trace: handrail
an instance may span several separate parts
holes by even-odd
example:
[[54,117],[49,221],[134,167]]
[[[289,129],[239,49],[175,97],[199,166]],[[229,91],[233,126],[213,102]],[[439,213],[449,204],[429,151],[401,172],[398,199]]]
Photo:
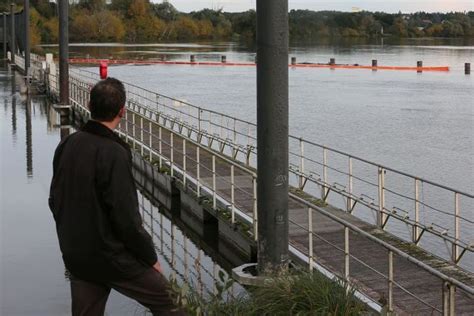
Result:
[[[131,88],[129,92],[137,98],[136,102],[142,101],[146,104],[144,108],[168,119],[180,125],[188,131],[196,133],[196,142],[202,143],[203,139],[198,137],[204,137],[212,143],[214,139],[221,144],[231,146],[233,153],[232,158],[247,165],[248,169],[253,170],[249,156],[257,156],[256,139],[251,133],[246,134],[236,129],[235,122],[244,124],[255,129],[256,124],[215,111],[195,106],[185,101],[178,100],[137,86],[133,84],[125,83],[127,87]],[[459,262],[466,251],[473,252],[474,248],[470,246],[471,242],[462,237],[459,233],[459,225],[455,226],[455,230],[445,229],[440,233],[434,228],[437,224],[424,221],[407,219],[407,217],[399,216],[389,210],[397,205],[386,206],[379,201],[378,209],[373,205],[362,203],[363,197],[355,197],[350,189],[347,193],[345,185],[342,190],[336,190],[325,175],[321,181],[314,181],[312,168],[291,167],[289,171],[301,179],[302,183],[311,182],[321,186],[325,189],[321,197],[325,201],[329,192],[334,192],[340,194],[351,202],[357,202],[371,211],[375,211],[381,219],[376,219],[383,230],[389,219],[397,220],[412,226],[414,232],[412,241],[418,243],[425,230],[439,238],[461,248],[458,252],[454,247],[452,257],[455,263]],[[371,165],[384,172],[389,171],[401,176],[406,177],[417,183],[426,184],[472,199],[473,195],[394,169],[320,144],[290,135],[290,140],[299,141],[301,147],[305,144],[318,147],[324,151],[341,155],[347,159],[357,161]],[[418,197],[411,197],[385,186],[382,181],[382,194],[387,193],[392,194],[432,211],[436,211],[469,224],[474,223],[469,218],[458,212],[446,211]],[[333,167],[326,161],[320,162],[297,153],[290,151],[291,157],[315,164],[326,170],[334,170],[342,175],[364,183],[370,183],[365,179],[348,171],[346,171]],[[221,134],[210,134],[205,128],[213,126],[226,130],[250,140],[253,146],[239,144],[239,139],[230,139]],[[99,79],[98,75],[88,70],[72,67],[71,73],[77,80],[86,79],[91,84]],[[227,125],[215,121],[212,116],[206,117],[201,116],[202,112],[218,115],[222,118],[235,121],[233,129]],[[186,112],[169,104],[157,101],[162,98],[199,111],[196,113]],[[186,123],[186,116],[197,122],[199,126],[190,125]],[[163,107],[166,112],[161,112],[159,108],[150,107],[149,104],[156,104]],[[380,179],[378,184],[370,182],[374,188],[381,186]],[[306,190],[302,185],[300,189]]]
[[411,262],[435,276],[445,281],[450,283],[472,295],[474,295],[474,288],[467,285],[435,269],[412,256],[406,253],[386,242],[366,232],[355,225],[349,222],[342,219],[318,206],[307,201],[303,199],[292,193],[290,193],[291,198],[320,213],[326,216],[344,226],[349,228],[353,231],[369,239],[382,246],[403,258]]

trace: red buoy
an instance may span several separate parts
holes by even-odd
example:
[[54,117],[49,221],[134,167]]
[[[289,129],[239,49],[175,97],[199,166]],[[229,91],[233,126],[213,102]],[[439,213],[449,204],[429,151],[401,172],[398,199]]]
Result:
[[103,80],[107,78],[108,76],[108,62],[105,60],[101,61],[100,62],[100,78]]

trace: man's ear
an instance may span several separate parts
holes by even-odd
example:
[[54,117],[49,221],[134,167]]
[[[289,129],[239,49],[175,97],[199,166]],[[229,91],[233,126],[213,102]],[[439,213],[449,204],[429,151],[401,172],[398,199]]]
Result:
[[124,105],[120,110],[118,114],[119,118],[123,118],[125,116],[126,108]]

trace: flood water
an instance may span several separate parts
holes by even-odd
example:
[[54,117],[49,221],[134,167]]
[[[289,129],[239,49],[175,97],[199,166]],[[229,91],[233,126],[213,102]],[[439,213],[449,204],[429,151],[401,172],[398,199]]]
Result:
[[[464,62],[474,63],[474,40],[413,39],[400,41],[330,42],[291,44],[290,55],[296,57],[298,62],[327,63],[332,56],[337,63],[370,65],[372,59],[377,59],[379,65],[414,66],[421,59],[425,66],[450,66],[450,72],[383,71],[336,69],[290,69],[290,134],[318,143],[424,179],[430,180],[472,195],[474,190],[474,75],[464,75]],[[256,67],[215,67],[180,65],[149,65],[145,66],[123,65],[109,67],[109,75],[168,96],[252,122],[256,122]],[[111,45],[75,45],[71,47],[72,55],[80,57],[159,59],[188,61],[191,54],[196,55],[196,61],[219,61],[221,55],[226,55],[228,62],[254,62],[256,50],[237,43],[190,43],[186,44]],[[420,199],[432,206],[454,214],[454,195],[424,184],[420,189]],[[377,169],[354,165],[354,173],[374,184],[368,186],[360,182],[354,184],[354,193],[368,195],[368,199],[377,200]],[[454,234],[454,219],[422,206],[420,219],[425,225]],[[462,197],[460,203],[461,215],[468,220],[461,223],[461,236],[464,241],[474,242],[474,201]],[[392,173],[386,173],[385,182],[405,195],[414,197],[414,179],[404,179]],[[438,255],[448,259],[451,249],[441,239],[437,241],[428,234],[423,237],[421,244]],[[412,201],[387,193],[386,200],[401,209],[398,213],[414,218]],[[411,232],[407,226],[391,219],[388,224],[387,230],[409,240]],[[328,165],[347,172],[347,161],[329,154]],[[374,224],[375,214],[356,207],[355,214]],[[328,181],[347,186],[347,179],[330,170]],[[329,203],[345,208],[345,201],[339,195],[329,195]],[[460,265],[474,270],[474,256],[469,252]],[[306,149],[306,156],[322,162],[322,151]],[[290,144],[290,151],[299,152],[299,147]],[[317,174],[322,175],[321,166],[315,166]],[[293,156],[292,164],[299,165],[299,160]],[[298,179],[291,176],[290,183],[294,185]],[[316,186],[307,190],[318,193]],[[96,68],[88,67],[91,71],[98,72]]]
[[[60,140],[59,117],[45,97],[37,96],[28,99],[13,82],[22,80],[20,76],[5,69],[2,64],[0,71],[0,135],[1,139],[0,166],[0,315],[17,316],[47,316],[70,315],[70,291],[57,240],[54,221],[48,207],[49,186],[52,174],[52,158],[56,147]],[[173,221],[164,214],[164,210],[156,202],[149,199],[139,192],[140,209],[143,215],[145,227],[152,234],[165,276],[175,278],[179,284],[188,283],[204,295],[212,293],[219,273],[224,267],[228,271],[233,267],[220,256],[213,244],[207,245],[205,240],[197,239],[188,228]],[[135,302],[113,291],[107,304],[106,315],[146,315],[146,311]],[[237,293],[242,289],[235,284],[231,290]],[[206,251],[202,250],[205,244]]]
[[[339,63],[371,65],[371,59],[377,59],[380,65],[416,66],[416,61],[422,60],[425,66],[450,66],[450,72],[426,72],[420,75],[413,71],[392,71],[309,69],[290,69],[290,130],[291,134],[403,171],[468,192],[474,192],[474,91],[474,76],[464,76],[464,62],[474,62],[474,40],[426,40],[413,40],[360,43],[333,43],[293,44],[289,54],[296,57],[299,62],[328,62],[332,56]],[[109,75],[162,94],[246,120],[256,122],[256,72],[254,67],[221,67],[158,65],[137,66],[125,65],[109,67]],[[204,44],[152,44],[140,46],[134,45],[72,45],[70,54],[75,57],[126,58],[165,58],[169,60],[189,60],[189,55],[194,54],[198,61],[219,61],[221,55],[226,55],[229,62],[252,62],[256,59],[254,49],[235,43],[208,43]]]
[[[346,45],[327,43],[311,45],[293,45],[291,52],[301,62],[327,62],[331,56],[339,63],[369,64],[371,59],[378,59],[380,65],[415,65],[417,60],[423,60],[426,66],[448,65],[452,71],[445,73],[430,73],[358,70],[294,69],[290,70],[290,127],[291,133],[334,148],[471,193],[474,193],[474,77],[463,75],[463,63],[474,62],[473,42],[418,41],[399,43],[366,43]],[[47,205],[52,156],[60,137],[57,118],[44,98],[32,97],[31,106],[15,87],[12,92],[11,73],[1,67],[0,73],[1,201],[0,220],[1,279],[0,299],[0,315],[68,315],[70,310],[69,288],[59,250],[53,220]],[[256,98],[255,67],[239,67],[141,66],[110,66],[109,75],[172,97],[252,121],[256,118]],[[202,274],[203,288],[213,289],[212,274],[221,267],[193,241],[186,239],[186,233],[164,216],[155,204],[143,197],[142,205],[150,218],[155,218],[154,226],[164,230],[154,235],[158,249],[164,253],[160,258],[167,276],[176,275],[183,280],[186,275],[195,285]],[[254,50],[232,43],[211,43],[108,47],[73,46],[71,56],[77,56],[158,58],[165,54],[169,60],[187,60],[190,54],[196,54],[199,60],[217,60],[224,53],[229,61],[254,61]],[[143,310],[132,301],[113,292],[107,307],[108,315],[143,315]],[[200,256],[202,264],[200,269],[188,263]],[[467,215],[474,220],[474,213],[470,207]],[[465,228],[472,235],[473,228]],[[186,252],[190,255],[185,264]]]

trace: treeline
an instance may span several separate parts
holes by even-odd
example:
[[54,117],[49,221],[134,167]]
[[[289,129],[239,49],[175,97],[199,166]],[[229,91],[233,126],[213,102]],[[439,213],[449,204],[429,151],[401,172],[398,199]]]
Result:
[[294,10],[290,12],[290,33],[292,38],[297,39],[312,39],[320,37],[368,37],[391,36],[404,38],[409,37],[474,37],[474,12],[462,13],[433,13],[419,12],[411,14],[391,14],[380,12],[373,13],[364,11],[355,13],[351,13],[328,11],[321,11],[317,12],[306,10]]
[[[148,0],[76,0],[70,5],[70,39],[74,42],[148,42],[221,39],[220,40],[241,39],[253,42],[256,36],[256,12],[252,10],[240,13],[227,13],[220,10],[205,9],[197,12],[185,13],[179,12],[170,2],[153,3]],[[406,37],[474,37],[474,12],[462,13],[430,13],[420,12],[412,14],[395,14],[364,12],[350,13],[331,11],[292,10],[289,15],[290,35],[291,40],[313,40],[325,37],[378,37],[383,36]],[[58,39],[58,14],[56,4],[47,0],[31,0],[31,31],[33,44],[44,43],[55,43]],[[0,10],[8,10],[8,5],[0,4]],[[23,0],[18,0],[19,9]]]

